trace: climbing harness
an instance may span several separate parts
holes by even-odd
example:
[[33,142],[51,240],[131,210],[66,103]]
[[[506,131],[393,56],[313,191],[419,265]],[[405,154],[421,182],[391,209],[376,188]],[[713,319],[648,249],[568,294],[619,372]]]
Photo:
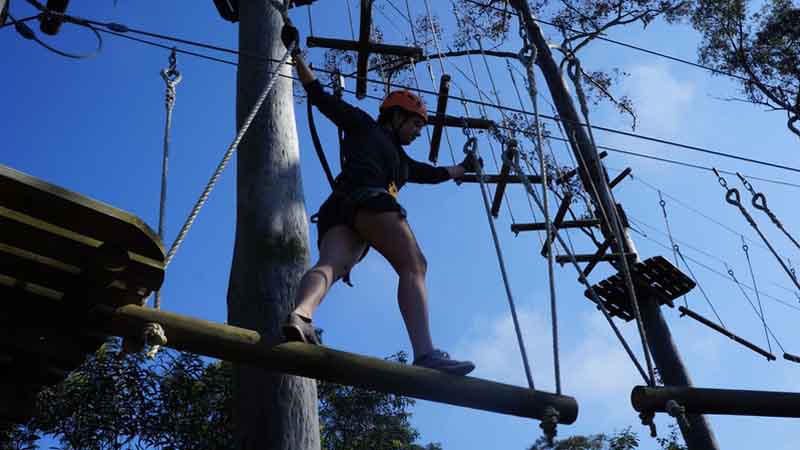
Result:
[[725,198],[726,202],[738,208],[740,212],[751,226],[757,233],[792,281],[799,290],[800,288],[800,283],[763,233],[753,218],[741,202],[741,196],[737,188],[729,188],[727,181],[719,172],[716,168],[712,168],[717,177],[719,183],[726,191]]
[[[750,182],[740,173],[736,172],[737,175],[745,187],[752,194],[752,203],[753,207],[765,213],[770,219],[776,227],[780,229],[799,250],[800,248],[800,244],[786,229],[782,223],[774,213],[768,208],[766,196],[760,192],[756,192]],[[794,269],[789,270],[794,274]]]

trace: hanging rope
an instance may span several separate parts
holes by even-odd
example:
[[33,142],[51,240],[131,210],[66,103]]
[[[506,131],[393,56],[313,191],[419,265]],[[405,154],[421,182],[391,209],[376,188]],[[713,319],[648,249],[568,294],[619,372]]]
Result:
[[[508,300],[517,339],[529,388],[535,389],[534,383],[518,317],[514,300],[510,287],[509,281],[502,252],[493,219],[491,213],[491,208],[484,180],[484,176],[482,168],[480,164],[476,164],[476,170],[482,196],[497,256],[504,285]],[[468,137],[464,145],[464,153],[468,155],[472,154],[476,161],[478,160],[477,142],[477,138],[471,135],[465,123],[464,133]]]
[[[749,254],[749,248],[745,241],[742,235],[742,249],[746,257],[751,278],[754,288],[758,305],[759,315],[762,321],[765,331],[766,338],[768,346],[769,352],[772,353],[772,350],[770,341],[766,322],[765,315],[754,273],[751,260]],[[729,273],[733,272],[729,270]]]
[[[753,207],[765,213],[770,219],[776,227],[782,231],[799,250],[800,248],[800,243],[787,231],[782,223],[774,213],[768,208],[766,197],[763,193],[757,192],[755,190],[749,181],[740,173],[736,172],[737,175],[745,187],[752,194],[752,203]],[[793,270],[790,271],[794,274]]]
[[208,182],[206,187],[197,201],[166,256],[165,263],[165,267],[169,264],[182,243],[221,175],[256,116],[261,107],[278,79],[281,70],[288,60],[298,43],[294,42],[290,46],[279,62],[275,67],[274,71],[241,127],[234,140],[229,147]]
[[727,330],[726,326],[717,312],[716,309],[697,278],[680,250],[680,248],[677,244],[673,244],[673,249],[681,259],[689,271],[691,277],[699,289],[702,295],[708,304],[719,323],[722,328]]
[[[548,280],[549,286],[551,317],[553,340],[552,344],[554,357],[554,367],[557,393],[561,394],[558,321],[554,269],[553,234],[552,222],[549,209],[547,168],[544,153],[541,125],[538,107],[538,93],[535,76],[532,69],[537,59],[538,55],[535,47],[528,47],[529,52],[526,54],[520,53],[520,58],[525,66],[530,69],[528,79],[529,90],[534,112],[535,144],[538,154],[543,204],[543,214],[545,222],[547,249]],[[483,55],[483,50],[479,43]]]
[[757,233],[792,281],[799,290],[800,288],[800,283],[774,248],[760,229],[755,221],[746,209],[741,202],[741,197],[737,188],[729,188],[726,180],[715,167],[713,170],[717,176],[719,184],[726,190],[725,198],[726,202],[737,207],[750,225]]

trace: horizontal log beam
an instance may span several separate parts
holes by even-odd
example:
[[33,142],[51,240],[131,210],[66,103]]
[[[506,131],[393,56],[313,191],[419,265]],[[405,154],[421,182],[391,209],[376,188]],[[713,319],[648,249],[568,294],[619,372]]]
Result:
[[449,375],[431,369],[421,368],[353,354],[324,347],[298,343],[271,343],[264,341],[256,331],[192,318],[130,304],[116,309],[102,305],[97,308],[96,325],[112,334],[123,337],[139,337],[145,323],[159,323],[165,330],[169,347],[238,363],[256,366],[270,370],[378,391],[523,417],[542,419],[549,405],[559,412],[559,423],[572,424],[577,419],[578,407],[575,398],[474,378]]
[[[423,50],[419,48],[374,43],[370,43],[365,46],[369,53],[385,54],[399,56],[403,56],[416,59],[423,55]],[[329,38],[313,37],[307,37],[307,47],[315,47],[326,48],[350,51],[357,51],[361,50],[360,42],[356,41]]]
[[785,417],[800,418],[800,393],[741,390],[680,387],[652,387],[636,386],[631,392],[631,401],[635,410],[639,412],[665,412],[666,402],[672,400],[683,406],[688,414],[707,414],[740,415],[770,417]]
[[682,316],[685,315],[720,333],[734,341],[763,356],[769,361],[776,360],[776,357],[768,351],[734,334],[729,331],[688,308],[679,305],[679,310]]
[[[616,253],[612,254],[601,255],[598,259],[595,254],[582,254],[574,255],[576,262],[610,261],[616,261],[620,255]],[[569,263],[573,260],[567,255],[560,255],[556,256],[556,263],[563,264]]]
[[[563,221],[558,224],[556,227],[554,221],[553,226],[558,229],[573,228],[580,228],[598,226],[600,222],[596,219],[588,219],[584,220]],[[513,232],[532,231],[541,231],[546,229],[546,223],[542,222],[538,222],[534,223],[524,223],[511,225],[511,229]]]
[[[523,182],[515,175],[513,176],[503,177],[499,175],[484,175],[483,178],[484,183],[494,184],[502,181],[509,184],[519,184]],[[458,179],[459,182],[468,183],[478,183],[478,177],[474,174],[467,174]],[[537,175],[529,175],[528,179],[530,183],[541,183],[541,177]]]
[[487,130],[492,128],[496,125],[492,120],[480,118],[467,118],[448,115],[444,115],[442,119],[435,115],[428,115],[428,119],[427,124],[435,126],[442,124],[448,127],[479,129]]

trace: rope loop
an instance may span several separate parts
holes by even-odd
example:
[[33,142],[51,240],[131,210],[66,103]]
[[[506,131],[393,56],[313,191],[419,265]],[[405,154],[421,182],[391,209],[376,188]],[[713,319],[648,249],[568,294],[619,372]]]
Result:
[[765,195],[762,193],[755,193],[752,199],[752,203],[753,207],[760,210],[765,212],[770,213]]
[[738,207],[742,208],[741,201],[741,196],[737,188],[729,188],[726,193],[725,198],[727,202]]

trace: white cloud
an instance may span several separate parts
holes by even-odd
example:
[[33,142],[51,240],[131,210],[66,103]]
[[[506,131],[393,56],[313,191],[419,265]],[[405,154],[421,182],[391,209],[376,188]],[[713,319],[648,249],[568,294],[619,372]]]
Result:
[[662,135],[673,135],[678,132],[682,125],[688,122],[688,115],[695,92],[695,83],[677,80],[670,72],[668,66],[661,64],[636,65],[629,70],[630,78],[626,84],[630,89],[629,94],[633,100],[639,117],[640,131]]

